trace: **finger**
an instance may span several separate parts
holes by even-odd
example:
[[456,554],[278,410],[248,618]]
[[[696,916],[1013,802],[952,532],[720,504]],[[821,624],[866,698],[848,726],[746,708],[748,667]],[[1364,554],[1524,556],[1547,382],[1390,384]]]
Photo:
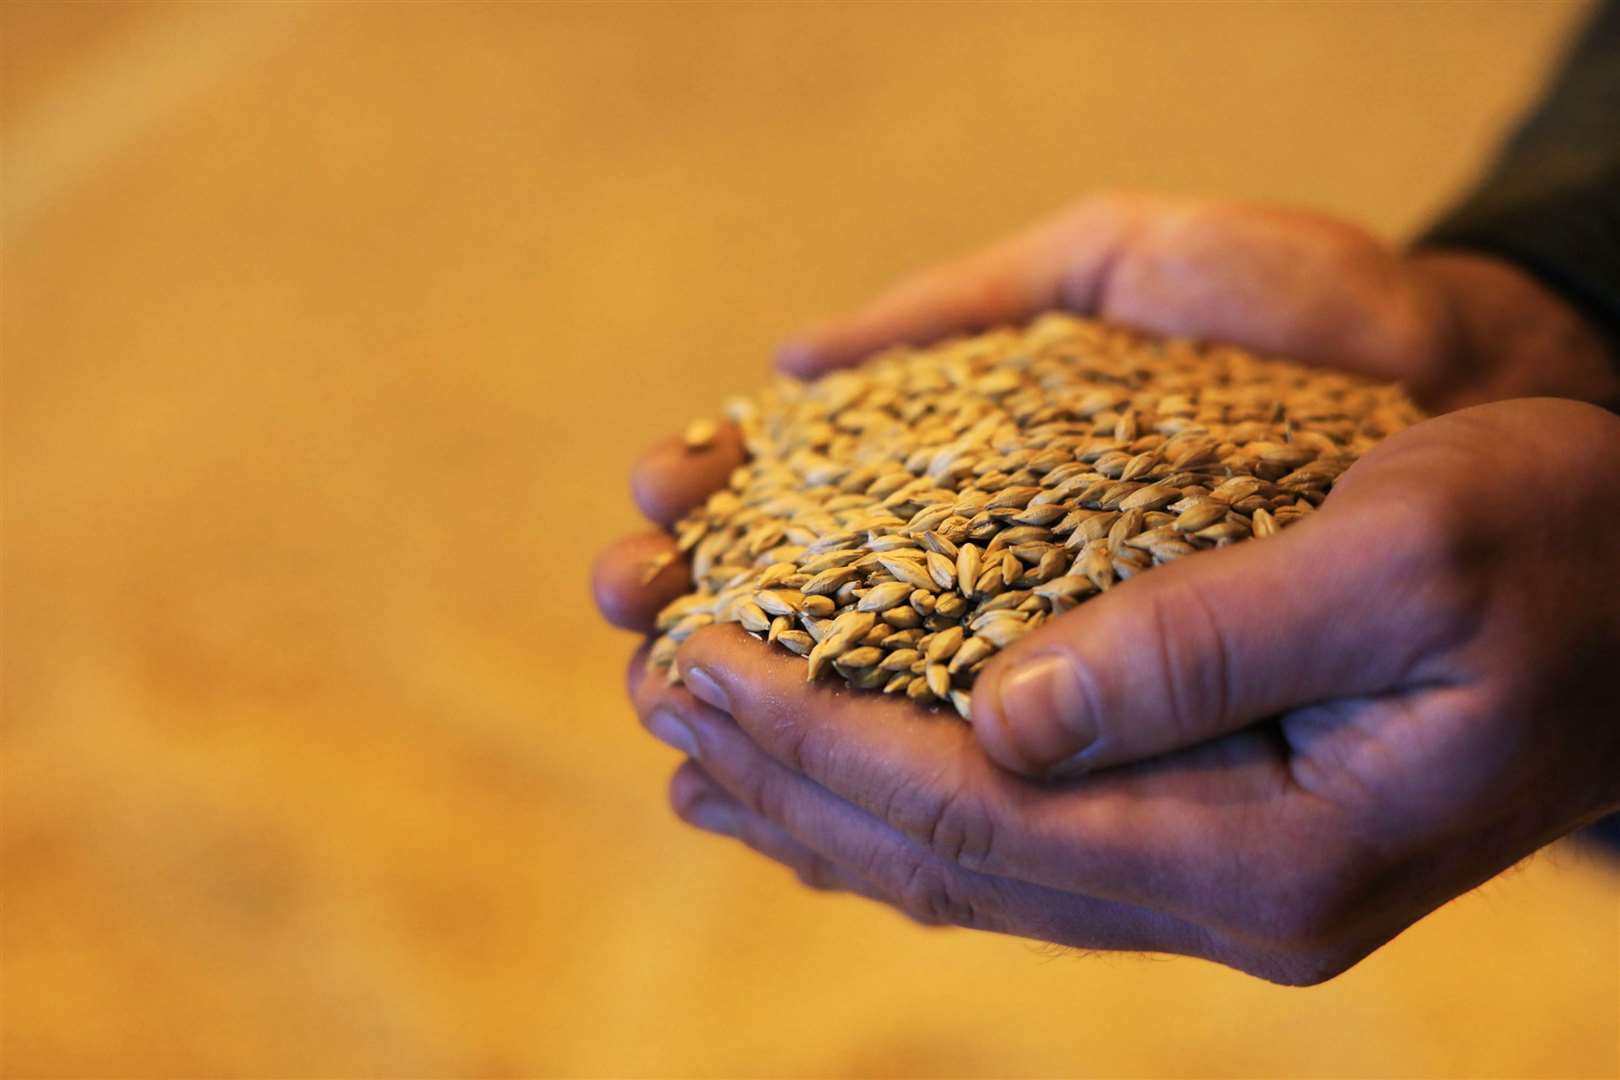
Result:
[[919,344],[1001,323],[1023,321],[1043,310],[1060,309],[1090,315],[1160,334],[1218,341],[1385,378],[1429,382],[1445,361],[1447,310],[1439,290],[1369,233],[1333,219],[1298,211],[1129,194],[1092,197],[999,246],[909,279],[853,315],[824,324],[781,347],[779,365],[803,378],[857,362],[877,349],[901,342]]
[[1309,363],[1327,364],[1382,378],[1423,381],[1442,363],[1447,309],[1437,289],[1391,253],[1387,245],[1364,229],[1317,214],[1280,208],[1188,201],[1161,205],[1142,217],[1101,281],[1089,285],[1099,317],[1161,334],[1224,342]]
[[981,673],[973,692],[974,731],[989,755],[1009,769],[1032,775],[1070,775],[1148,758],[1212,740],[1293,708],[1333,698],[1379,694],[1401,683],[1444,627],[1425,621],[1423,560],[1401,545],[1409,531],[1396,501],[1342,512],[1332,506],[1273,538],[1197,554],[1132,579],[1039,628],[997,657]]
[[806,886],[820,890],[849,892],[887,904],[889,900],[863,879],[813,852],[763,816],[751,812],[707,776],[695,761],[689,760],[682,764],[671,778],[669,796],[672,808],[681,820],[697,828],[738,839],[755,851],[789,868]]
[[638,702],[655,731],[677,723],[686,730],[679,740],[695,747],[704,772],[751,812],[770,821],[800,845],[867,882],[907,912],[920,920],[1022,935],[1084,948],[1145,950],[1209,956],[1220,951],[1212,939],[1193,924],[1154,911],[970,871],[943,860],[904,834],[771,759],[725,714],[698,701],[681,688],[654,686],[650,680]]
[[638,700],[642,683],[650,676],[647,661],[651,648],[651,642],[644,642],[633,651],[626,665],[625,678],[625,688],[632,705]]
[[804,663],[762,645],[733,625],[701,629],[684,642],[676,660],[688,684],[671,701],[680,708],[694,695],[730,715],[762,753],[880,820],[946,862],[988,874],[1164,911],[1191,920],[1211,916],[1235,925],[1245,887],[1239,870],[1266,856],[1230,805],[1272,799],[1279,826],[1294,809],[1280,750],[1266,739],[1230,740],[1144,768],[1100,774],[1079,784],[1057,789],[1002,770],[986,757],[970,728],[950,713],[927,711],[890,697],[804,681]]
[[[796,873],[803,884],[816,889],[845,891],[882,903],[920,924],[933,926],[939,924],[904,911],[865,878],[814,853],[764,817],[749,811],[705,774],[697,761],[689,759],[678,768],[671,781],[669,797],[677,816],[692,826],[738,838],[752,849],[786,865]],[[632,702],[675,694],[667,685],[662,690],[649,686],[645,697],[642,689],[650,675],[645,661],[651,646],[643,645],[634,652],[627,666],[626,685]],[[658,734],[663,741],[675,747],[697,746],[684,732],[663,729]]]
[[907,278],[852,315],[829,321],[799,335],[779,348],[777,364],[789,373],[806,378],[855,363],[881,348],[903,343],[922,345],[959,333],[1027,319],[1040,311],[1061,307],[1077,311],[1093,310],[1097,286],[1137,222],[1159,202],[1145,197],[1110,196],[1085,200],[1076,207],[982,251]]
[[622,628],[644,633],[652,631],[657,612],[690,588],[690,565],[677,551],[674,540],[663,532],[650,532],[620,539],[598,556],[592,571],[592,588],[597,607],[608,621]]
[[683,436],[672,436],[656,444],[642,456],[632,471],[631,484],[633,496],[638,507],[648,519],[659,525],[670,526],[689,510],[703,502],[709,495],[725,486],[732,471],[744,462],[746,456],[740,432],[732,423],[719,423],[713,438],[704,445],[691,446]]

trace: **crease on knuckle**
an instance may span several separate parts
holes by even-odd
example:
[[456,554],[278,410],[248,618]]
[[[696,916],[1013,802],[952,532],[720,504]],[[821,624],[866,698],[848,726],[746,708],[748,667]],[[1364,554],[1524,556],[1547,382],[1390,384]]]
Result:
[[769,768],[750,768],[736,779],[737,795],[749,811],[774,823],[781,824],[785,819],[788,801],[787,785],[777,771]]
[[[1152,645],[1143,655],[1152,659],[1159,722],[1165,727],[1166,747],[1182,745],[1208,737],[1206,718],[1224,723],[1229,720],[1232,679],[1230,652],[1218,619],[1206,599],[1197,588],[1176,587],[1146,590],[1141,610]],[[1108,731],[1108,713],[1096,712],[1102,731]],[[1211,656],[1214,663],[1201,663],[1199,657]],[[1082,671],[1082,687],[1089,684]]]
[[865,768],[860,749],[837,737],[836,730],[819,727],[801,718],[783,721],[772,731],[772,742],[765,748],[783,767],[821,787],[837,791],[859,782]]
[[806,774],[808,763],[817,752],[812,743],[813,729],[803,723],[790,719],[779,720],[772,728],[770,744],[767,748],[773,756],[794,772]]
[[957,780],[949,784],[925,785],[906,780],[893,788],[885,801],[883,817],[944,862],[972,869],[984,868],[993,861],[997,842],[997,831],[993,813],[980,796],[970,791],[964,782]]
[[821,859],[812,857],[800,863],[794,868],[798,878],[803,885],[814,890],[827,892],[842,891],[845,887],[844,883],[830,864]]
[[[1223,624],[1206,595],[1197,588],[1181,588],[1173,605],[1160,604],[1155,607],[1154,614],[1164,651],[1165,675],[1172,699],[1174,718],[1180,731],[1185,732],[1197,725],[1199,715],[1213,717],[1224,725],[1238,718],[1232,715],[1233,688],[1235,675],[1231,650]],[[1168,621],[1173,606],[1183,627],[1195,627],[1190,636],[1190,646],[1177,650],[1173,642],[1185,640]],[[1212,663],[1198,663],[1198,656],[1210,656]]]
[[994,815],[980,798],[959,787],[938,801],[927,831],[927,845],[936,855],[950,863],[973,869],[980,869],[993,865],[997,844],[997,831]]
[[949,869],[927,856],[920,855],[911,859],[896,886],[896,894],[899,902],[906,911],[918,919],[976,929],[982,923],[977,906],[973,904]]

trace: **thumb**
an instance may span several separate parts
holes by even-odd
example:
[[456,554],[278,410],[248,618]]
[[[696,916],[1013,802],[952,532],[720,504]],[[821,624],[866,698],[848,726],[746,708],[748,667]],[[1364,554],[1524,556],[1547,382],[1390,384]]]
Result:
[[1377,694],[1400,681],[1437,632],[1423,614],[1424,576],[1421,557],[1387,540],[1404,534],[1387,513],[1336,514],[1329,508],[1276,536],[1195,555],[1133,578],[1033,632],[988,664],[972,691],[975,735],[991,758],[1011,769],[1033,775],[1069,775],[1146,758],[1213,739],[1299,706],[1343,696]]

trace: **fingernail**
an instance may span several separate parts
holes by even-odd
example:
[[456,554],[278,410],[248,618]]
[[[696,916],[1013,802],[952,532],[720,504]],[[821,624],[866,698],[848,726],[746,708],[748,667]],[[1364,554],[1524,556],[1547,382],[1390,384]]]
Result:
[[672,712],[660,709],[649,718],[647,725],[649,731],[663,743],[695,759],[698,757],[698,744],[690,728]]
[[730,711],[729,701],[723,689],[714,678],[698,667],[690,667],[682,670],[682,679],[692,694],[709,705],[726,712]]
[[1090,714],[1080,680],[1071,659],[1057,654],[1046,654],[1017,663],[999,679],[996,688],[998,711],[1008,738],[1021,758],[1034,768],[1053,773],[1060,769],[1077,769],[1084,754],[1096,738],[1095,719]]
[[687,810],[687,815],[690,823],[705,830],[731,836],[737,836],[738,830],[735,814],[730,806],[713,798],[703,798]]

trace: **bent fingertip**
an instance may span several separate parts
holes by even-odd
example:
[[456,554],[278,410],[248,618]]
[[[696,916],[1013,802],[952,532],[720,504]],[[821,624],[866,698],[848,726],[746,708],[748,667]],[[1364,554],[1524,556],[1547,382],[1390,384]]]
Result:
[[684,683],[693,696],[714,708],[729,713],[732,708],[727,691],[722,683],[705,667],[694,664],[681,667],[681,672]]
[[650,643],[643,643],[634,650],[627,662],[624,677],[627,695],[634,703],[648,674],[647,658],[650,651]]
[[1073,658],[1058,651],[1016,657],[987,671],[973,692],[974,732],[989,756],[1003,767],[1030,776],[1044,778],[1084,771],[1088,749],[1096,742],[1095,724]]
[[742,832],[734,806],[713,798],[705,798],[699,800],[690,806],[683,819],[693,826],[708,832],[731,837],[739,837]]
[[993,672],[988,671],[979,677],[972,690],[971,723],[975,738],[990,759],[1007,770],[1038,778],[1043,770],[1026,759],[1010,735],[1005,715],[997,697],[997,678]]
[[792,336],[779,345],[776,354],[778,367],[785,372],[803,379],[815,378],[834,370],[854,365],[876,352],[896,343],[896,337],[884,328],[873,326],[860,315],[848,318],[823,322]]
[[632,469],[629,485],[632,501],[643,516],[655,524],[669,526],[679,519],[685,509],[681,491],[671,489],[669,482],[668,450],[661,446],[645,454]]
[[[700,628],[682,641],[676,654],[676,663],[685,681],[691,672],[698,673],[698,681],[718,699],[729,696],[738,681],[751,678],[761,655],[768,660],[778,659],[771,654],[782,650],[769,649],[735,623],[718,623]],[[715,707],[725,709],[724,705],[695,694]]]
[[644,516],[657,525],[672,526],[684,515],[726,484],[731,473],[747,456],[742,434],[735,424],[728,420],[713,422],[712,427],[699,421],[688,432],[664,438],[643,453],[631,470],[629,484],[633,501]]
[[630,630],[640,630],[645,628],[640,624],[642,614],[631,598],[626,596],[622,586],[618,550],[611,549],[598,555],[593,564],[591,576],[591,587],[594,604],[605,620],[618,628]]
[[799,378],[809,378],[818,374],[826,365],[824,361],[824,349],[820,342],[821,335],[814,332],[805,332],[789,338],[778,345],[775,352],[775,361],[779,370]]
[[657,610],[680,593],[685,575],[685,561],[674,548],[673,542],[661,532],[622,538],[600,554],[593,564],[591,576],[592,595],[597,608],[607,621],[620,628],[640,632],[651,631]]
[[739,826],[735,808],[730,801],[695,763],[689,761],[683,764],[671,778],[668,795],[671,808],[680,820],[701,829],[730,836],[738,836]]
[[701,757],[696,737],[691,727],[671,709],[661,708],[655,710],[647,720],[646,725],[647,731],[661,742],[693,759],[697,759]]
[[670,777],[667,794],[671,807],[678,815],[682,813],[684,807],[699,799],[715,792],[713,783],[701,767],[693,760],[683,761]]

